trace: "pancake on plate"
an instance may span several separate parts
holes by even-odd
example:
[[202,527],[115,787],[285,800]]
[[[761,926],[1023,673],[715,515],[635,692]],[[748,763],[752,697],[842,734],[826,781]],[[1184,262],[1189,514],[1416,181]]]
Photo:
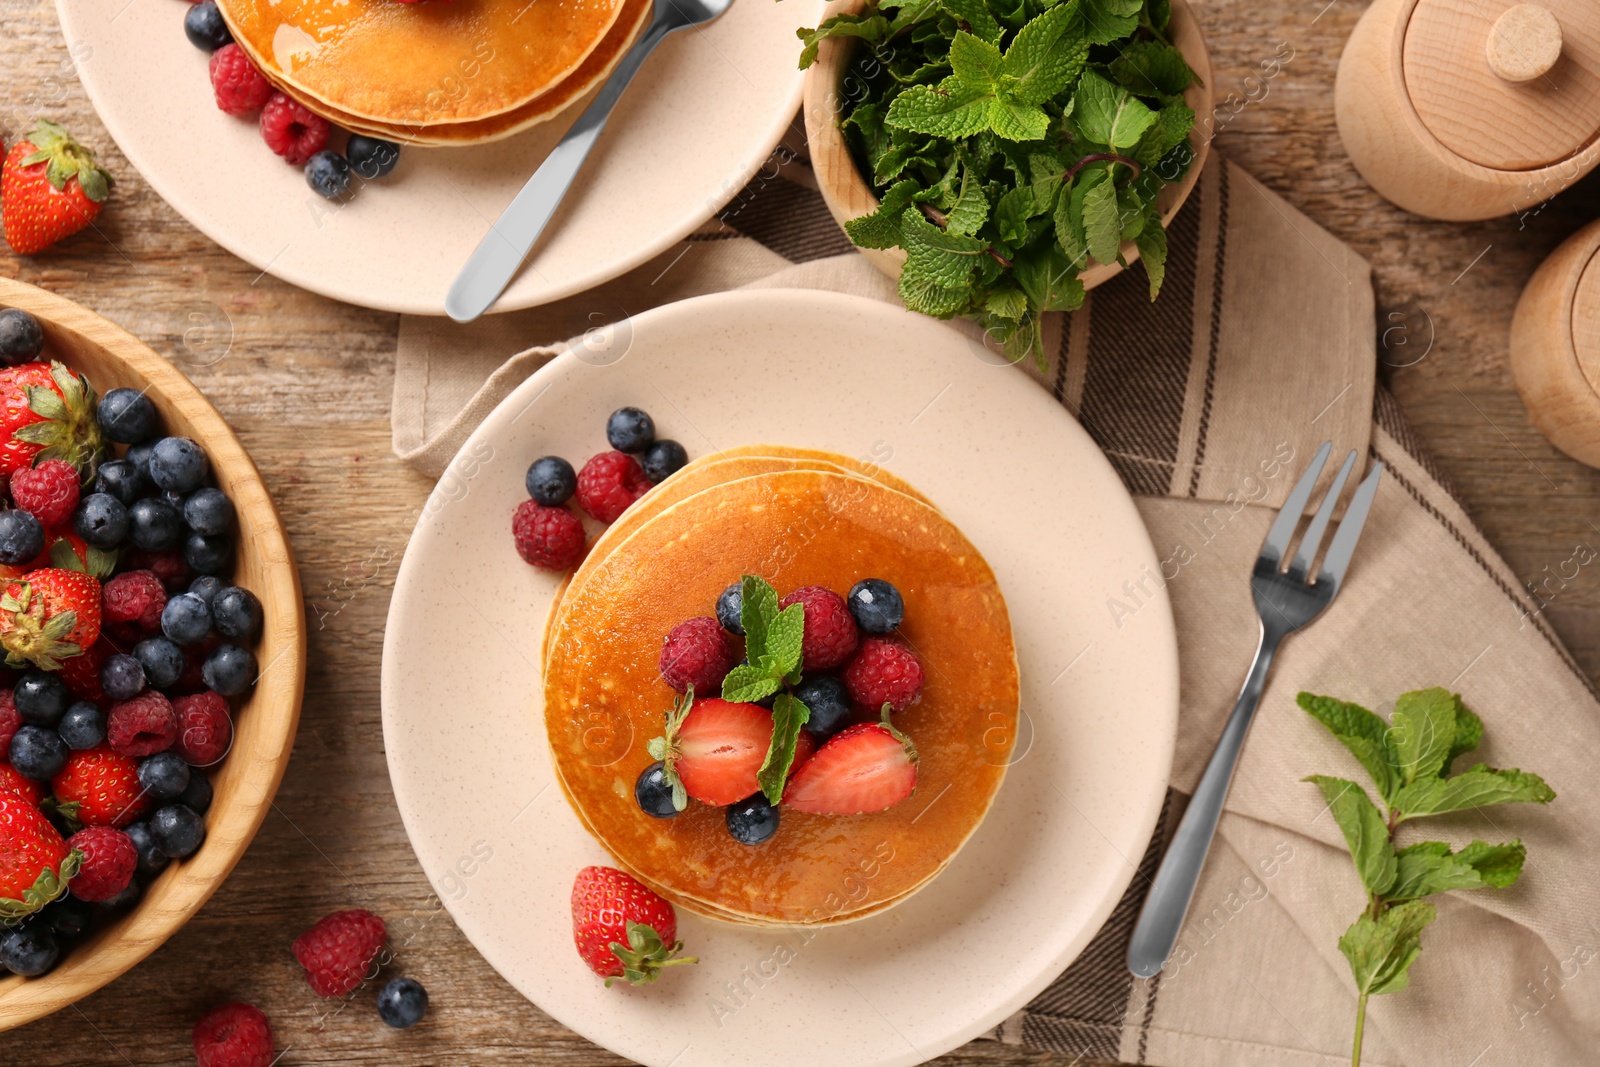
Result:
[[[982,821],[1003,778],[1018,715],[1018,676],[1009,619],[992,571],[969,541],[933,507],[878,481],[840,470],[776,469],[717,482],[660,507],[603,551],[582,582],[574,580],[554,610],[547,642],[545,725],[561,786],[581,820],[620,863],[677,904],[714,918],[750,925],[825,925],[855,920],[892,906],[922,888],[947,865]],[[728,833],[725,809],[693,800],[673,819],[645,815],[634,799],[634,783],[653,760],[645,742],[663,732],[664,714],[678,697],[658,673],[663,637],[684,619],[711,614],[718,595],[743,574],[761,575],[781,593],[816,584],[843,593],[864,576],[894,583],[905,601],[905,618],[894,638],[916,652],[926,674],[921,697],[892,718],[918,752],[915,790],[898,804],[865,814],[821,815],[781,806],[777,831],[759,845],[743,845]],[[682,474],[719,469],[714,457],[662,484],[662,496]],[[853,721],[875,721],[874,710],[857,706]],[[846,469],[855,462],[835,455],[822,461]]]

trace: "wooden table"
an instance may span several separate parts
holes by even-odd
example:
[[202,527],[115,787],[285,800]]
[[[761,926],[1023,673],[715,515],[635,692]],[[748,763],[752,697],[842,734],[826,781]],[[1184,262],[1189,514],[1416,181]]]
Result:
[[[145,184],[105,134],[76,79],[49,0],[0,0],[0,129],[8,146],[35,114],[57,119],[97,149],[120,183],[98,228],[38,257],[15,257],[0,243],[0,272],[60,293],[117,322],[176,363],[211,397],[251,449],[288,523],[306,590],[311,656],[299,743],[271,815],[231,879],[183,930],[135,971],[78,1006],[0,1038],[0,1063],[191,1064],[188,1030],[198,1013],[222,994],[250,1000],[270,1013],[286,1064],[598,1064],[623,1062],[558,1026],[519,996],[480,959],[442,910],[413,858],[387,780],[379,716],[379,663],[384,622],[396,567],[430,483],[392,458],[388,423],[397,317],[335,303],[262,275],[197,232]],[[1517,295],[1540,259],[1600,208],[1600,182],[1590,179],[1531,217],[1465,225],[1427,222],[1388,206],[1361,182],[1341,147],[1332,115],[1332,87],[1339,51],[1363,7],[1357,0],[1193,0],[1209,35],[1218,101],[1238,100],[1216,146],[1373,262],[1382,327],[1391,327],[1384,377],[1483,529],[1525,580],[1539,583],[1582,544],[1600,545],[1600,474],[1561,456],[1531,427],[1505,363],[1507,335]],[[426,983],[435,1004],[426,1024],[408,1033],[382,1027],[365,997],[337,1016],[309,992],[287,948],[294,935],[325,912],[358,905],[388,918],[401,971]],[[1550,600],[1547,613],[1590,674],[1600,678],[1600,580],[1584,572]],[[938,1061],[942,1064],[1033,1064],[1083,1062],[977,1042]],[[1275,79],[1257,81],[1261,60],[1291,54]],[[203,131],[196,131],[194,165],[211,166]]]

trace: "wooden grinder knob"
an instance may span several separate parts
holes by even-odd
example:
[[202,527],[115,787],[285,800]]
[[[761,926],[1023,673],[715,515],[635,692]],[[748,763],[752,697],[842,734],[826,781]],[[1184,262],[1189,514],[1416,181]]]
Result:
[[1513,83],[1529,82],[1544,76],[1553,68],[1560,57],[1563,43],[1561,26],[1553,12],[1541,5],[1525,3],[1510,7],[1493,25],[1488,36],[1486,49],[1489,67],[1502,80]]

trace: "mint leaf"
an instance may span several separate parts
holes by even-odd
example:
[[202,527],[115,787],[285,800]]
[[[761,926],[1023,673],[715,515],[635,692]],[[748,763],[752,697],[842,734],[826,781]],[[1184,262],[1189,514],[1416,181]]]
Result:
[[756,703],[777,692],[781,687],[780,679],[757,665],[741,664],[734,667],[723,680],[721,694],[723,699],[731,702]]
[[1083,33],[1072,26],[1075,11],[1071,3],[1059,3],[1028,22],[1016,35],[1004,55],[1002,73],[1016,80],[1012,92],[1019,101],[1028,104],[1041,104],[1063,93],[1081,73],[1088,56],[1088,39]]
[[1444,769],[1448,771],[1456,758],[1477,748],[1483,737],[1484,728],[1482,720],[1465,706],[1457,695],[1455,699],[1455,734],[1445,760]]
[[1391,901],[1403,901],[1450,890],[1480,888],[1486,883],[1472,864],[1451,853],[1448,845],[1442,842],[1423,842],[1397,851],[1397,871],[1395,881],[1384,897]]
[[989,216],[989,201],[981,183],[970,169],[963,168],[959,194],[954,205],[946,214],[945,228],[947,232],[964,235],[973,235],[983,224]]
[[[1388,722],[1366,708],[1329,697],[1302,692],[1296,697],[1299,706],[1323,724],[1333,736],[1353,754],[1366,770],[1386,802],[1391,802],[1399,781],[1395,755],[1390,746]],[[1141,258],[1146,255],[1141,241]]]
[[1549,803],[1556,795],[1540,776],[1515,769],[1499,770],[1480,764],[1447,778],[1423,778],[1397,791],[1391,806],[1402,819],[1507,803],[1524,802]]
[[1038,311],[1074,311],[1083,305],[1085,294],[1082,282],[1077,276],[1079,267],[1073,264],[1058,245],[1051,244],[1039,249],[1032,249],[1018,254],[1014,261],[1014,277],[1029,301],[1032,308]]
[[1028,231],[1028,221],[1036,212],[1037,204],[1032,190],[1027,187],[1017,187],[1003,194],[995,208],[995,229],[1001,241],[1010,244],[1019,244],[1026,239]]
[[889,21],[880,15],[840,14],[827,20],[815,29],[798,29],[796,33],[803,43],[799,64],[800,69],[807,69],[817,58],[821,42],[826,39],[838,37],[852,37],[875,41],[884,40],[890,33]]
[[801,604],[792,604],[780,611],[768,629],[766,652],[761,656],[760,665],[772,678],[786,680],[793,684],[798,682],[802,652],[804,628],[804,610]]
[[1097,262],[1104,264],[1115,263],[1119,257],[1121,242],[1121,229],[1115,185],[1104,170],[1088,176],[1085,180],[1082,204],[1082,220],[1088,251]]
[[898,246],[901,215],[920,188],[918,182],[913,179],[905,179],[896,183],[882,196],[879,209],[873,213],[845,222],[845,231],[857,247],[880,249]]
[[1420,932],[1437,917],[1435,908],[1426,902],[1412,901],[1387,909],[1376,921],[1365,914],[1353,924],[1340,939],[1338,945],[1350,964],[1358,992],[1363,995],[1376,995],[1404,990],[1409,982],[1408,971],[1420,952]]
[[901,224],[902,245],[907,253],[906,269],[915,277],[947,289],[963,288],[970,283],[978,258],[987,255],[988,243],[976,237],[946,232],[926,219],[918,209],[909,208],[903,213]]
[[1009,319],[1022,319],[1028,312],[1028,298],[1018,289],[1007,287],[997,287],[990,292],[985,302],[985,309],[996,316]]
[[1091,71],[1082,75],[1073,98],[1073,118],[1081,132],[1091,141],[1117,149],[1132,148],[1156,119],[1156,113],[1129,93]]
[[[1143,133],[1131,151],[1131,155],[1145,167],[1154,167],[1173,149],[1186,140],[1194,125],[1195,113],[1182,102],[1173,102],[1157,110],[1155,120]],[[1168,180],[1176,180],[1174,174]]]
[[759,787],[770,803],[777,806],[781,801],[785,785],[794,758],[797,739],[801,729],[810,717],[809,707],[789,693],[780,693],[775,701],[773,708],[773,730],[771,744],[757,776]]
[[1456,854],[1458,859],[1471,865],[1479,874],[1485,884],[1495,888],[1503,888],[1515,883],[1520,875],[1525,861],[1526,849],[1517,838],[1510,842],[1496,845],[1491,845],[1475,840]]
[[1138,26],[1139,16],[1143,7],[1143,0],[1077,0],[1074,8],[1080,30],[1091,44],[1108,44],[1133,33]]
[[1194,81],[1194,75],[1179,49],[1163,42],[1152,40],[1132,41],[1109,65],[1109,72],[1119,85],[1138,96],[1172,97],[1182,94]]
[[910,310],[937,318],[946,319],[968,311],[971,299],[971,289],[969,283],[963,281],[956,286],[946,286],[931,278],[920,273],[908,263],[898,282],[898,293],[905,307]]
[[996,135],[1009,141],[1020,142],[1038,141],[1044,138],[1049,128],[1049,116],[1040,108],[1003,95],[990,102],[988,116],[989,126]]
[[1456,697],[1445,689],[1436,687],[1402,694],[1398,699],[1392,718],[1390,741],[1396,756],[1396,763],[1401,783],[1408,786],[1417,780],[1436,777],[1443,771],[1447,754],[1455,739]]
[[997,46],[970,33],[957,30],[950,46],[949,60],[956,79],[970,90],[992,96],[1002,71],[1002,54]]
[[940,82],[938,86],[914,85],[907,88],[893,99],[884,120],[890,126],[951,139],[965,138],[989,127],[989,104],[993,98],[992,93],[971,88],[953,74]]
[[1140,253],[1140,261],[1147,275],[1151,301],[1155,301],[1164,280],[1165,266],[1168,248],[1166,233],[1159,221],[1154,221],[1143,229],[1134,241]]
[[741,577],[741,623],[745,633],[747,660],[752,664],[757,663],[760,657],[767,654],[767,635],[769,627],[778,614],[778,597],[775,590],[769,583],[759,576],[747,574]]
[[1314,775],[1304,779],[1319,786],[1336,821],[1344,835],[1361,880],[1370,893],[1381,895],[1387,892],[1395,880],[1397,865],[1396,855],[1385,819],[1358,784],[1339,778]]
[[985,0],[939,0],[939,6],[960,21],[966,24],[966,29],[987,43],[998,44],[1003,32],[1001,27],[990,12]]

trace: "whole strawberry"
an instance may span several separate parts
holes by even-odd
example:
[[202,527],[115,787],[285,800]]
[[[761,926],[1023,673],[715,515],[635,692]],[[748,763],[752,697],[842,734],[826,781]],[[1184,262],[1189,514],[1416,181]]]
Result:
[[77,872],[82,856],[68,849],[61,836],[39,810],[20,795],[0,790],[0,922],[12,923],[31,914],[62,895],[68,882]]
[[34,254],[89,226],[100,212],[111,191],[112,177],[98,165],[92,152],[75,141],[60,125],[41,118],[26,139],[16,142],[0,166],[0,213],[7,242],[19,254]]
[[9,483],[13,500],[18,507],[34,515],[46,530],[57,530],[70,518],[79,501],[80,491],[79,472],[74,466],[62,460],[50,459],[31,467],[24,467],[13,474]]
[[90,826],[73,834],[66,842],[67,847],[80,853],[82,858],[78,871],[71,879],[70,888],[74,896],[91,903],[110,900],[126,889],[132,879],[138,859],[136,847],[127,833],[109,826]]
[[571,901],[575,944],[580,956],[594,973],[606,979],[607,988],[619,977],[636,986],[655,982],[664,967],[698,962],[696,958],[675,956],[683,944],[676,940],[676,916],[671,904],[631,876],[615,868],[592,866],[581,869],[574,882]]
[[87,474],[92,472],[106,444],[96,418],[96,394],[87,381],[56,360],[48,364],[35,361],[0,370],[0,473],[8,476],[37,463],[60,458]]
[[106,743],[91,749],[72,753],[65,766],[51,781],[57,809],[64,816],[82,826],[124,827],[138,819],[148,806],[137,777],[137,760],[114,752]]
[[101,630],[101,587],[98,580],[84,572],[55,568],[43,568],[30,572],[24,580],[8,582],[0,596],[0,646],[6,650],[8,665],[20,668],[30,664],[49,671],[60,669],[63,660],[76,656],[94,644]]
[[201,1017],[193,1028],[192,1041],[197,1067],[270,1067],[274,1059],[274,1042],[270,1024],[266,1015],[254,1006],[240,1002],[231,1002],[213,1009]]
[[17,794],[36,806],[43,798],[43,788],[41,784],[23,776],[7,763],[0,763],[0,789]]
[[292,953],[304,969],[311,988],[321,997],[341,997],[355,990],[367,975],[368,969],[383,947],[387,937],[385,924],[381,918],[368,911],[357,909],[330,914],[302,933],[293,943]]

